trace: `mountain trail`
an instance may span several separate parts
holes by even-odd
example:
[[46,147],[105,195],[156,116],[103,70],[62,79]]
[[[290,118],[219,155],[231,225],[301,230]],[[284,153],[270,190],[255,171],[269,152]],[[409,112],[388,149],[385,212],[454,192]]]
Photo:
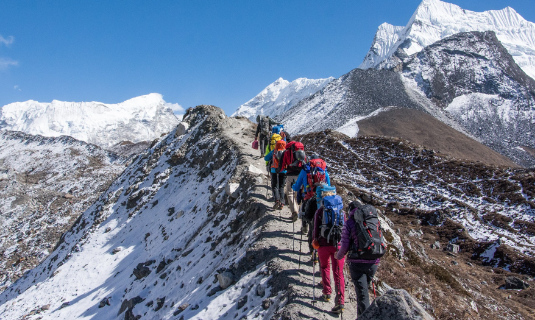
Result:
[[[258,150],[251,149],[251,144],[254,139],[254,135],[246,134],[249,130],[244,130],[244,121],[240,119],[240,126],[233,126],[223,132],[240,147],[241,160],[247,165],[260,169],[263,173],[249,196],[251,201],[258,203],[266,208],[264,219],[268,221],[263,226],[258,239],[249,250],[264,255],[261,251],[269,250],[272,257],[267,264],[271,273],[274,277],[272,281],[273,291],[286,290],[285,296],[280,303],[286,305],[277,312],[284,319],[334,319],[341,316],[330,312],[334,305],[335,288],[331,270],[331,281],[333,292],[331,302],[324,302],[318,299],[322,296],[321,277],[319,270],[319,262],[315,267],[316,274],[315,279],[316,283],[315,294],[317,302],[313,304],[313,268],[308,250],[307,237],[303,234],[301,246],[301,219],[292,224],[290,208],[286,207],[281,210],[272,210],[273,203],[271,187],[265,169],[265,162],[260,156]],[[343,316],[346,320],[356,318],[356,304],[353,286],[350,282],[350,276],[346,272],[345,310]]]

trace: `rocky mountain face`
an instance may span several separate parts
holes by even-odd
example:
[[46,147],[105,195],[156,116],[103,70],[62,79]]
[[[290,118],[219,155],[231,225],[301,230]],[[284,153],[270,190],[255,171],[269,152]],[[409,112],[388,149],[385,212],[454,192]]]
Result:
[[55,100],[50,103],[42,103],[34,101],[18,102],[9,104],[0,108],[0,129],[25,132],[31,134],[37,134],[50,137],[58,137],[62,135],[70,136],[83,141],[105,147],[109,147],[124,141],[130,141],[134,143],[145,141],[151,141],[159,137],[163,133],[169,132],[179,121],[160,94],[153,93],[148,95],[137,97],[118,104],[106,104],[98,102],[64,102]]
[[[356,69],[333,81],[322,90],[309,98],[303,100],[290,110],[278,117],[279,121],[283,122],[291,133],[301,134],[326,129],[335,129],[350,136],[356,136],[359,131],[358,123],[391,111],[393,107],[411,109],[427,113],[463,134],[510,158],[518,164],[528,167],[535,165],[535,159],[529,151],[534,148],[535,117],[534,80],[524,73],[497,39],[493,32],[470,32],[455,35],[439,41],[406,59],[404,63],[391,70]],[[435,130],[431,126],[427,130]]]
[[300,78],[290,82],[281,78],[268,86],[256,96],[244,104],[240,106],[232,116],[243,116],[248,118],[254,122],[257,115],[265,115],[273,117],[283,113],[291,108],[301,100],[310,96],[324,87],[335,78],[330,77],[325,79],[312,79]]
[[497,38],[493,31],[461,33],[448,37],[427,47],[404,61],[402,68],[402,75],[411,81],[422,92],[481,142],[524,166],[535,166],[535,159],[522,147],[535,148],[535,81],[520,68]]
[[68,230],[76,219],[86,210],[125,168],[124,158],[93,145],[68,137],[52,138],[9,131],[0,131],[0,255],[0,291],[4,290],[24,274],[41,262],[52,252],[62,233]]
[[[47,258],[0,294],[0,316],[10,319],[73,319],[87,317],[102,319],[268,319],[331,318],[332,304],[319,301],[312,305],[313,266],[298,233],[299,226],[292,225],[288,209],[274,211],[262,160],[250,146],[255,127],[247,119],[227,118],[222,111],[212,106],[199,106],[187,112],[181,125],[134,159],[125,170],[78,219]],[[378,298],[367,318],[384,313],[442,319],[471,317],[477,319],[530,319],[534,309],[533,279],[535,267],[533,260],[534,174],[532,170],[499,168],[445,158],[429,150],[404,141],[386,138],[349,138],[339,133],[326,131],[298,137],[310,151],[317,151],[325,158],[338,191],[346,203],[358,197],[378,208],[388,249],[379,269],[377,285]],[[355,299],[353,285],[346,278],[346,318],[355,318]],[[452,253],[441,250],[450,243],[460,245],[462,252]],[[529,288],[518,291],[497,289],[507,283]],[[318,266],[315,281],[319,282]],[[316,287],[316,299],[321,289]]]
[[493,10],[482,12],[475,12],[463,9],[459,6],[438,0],[423,0],[416,10],[406,26],[402,27],[385,23],[379,26],[370,50],[359,67],[363,69],[374,68],[391,68],[397,65],[408,57],[422,50],[426,47],[440,40],[458,33],[472,31],[494,31],[498,39],[513,57],[515,61],[530,77],[535,78],[535,24],[526,20],[513,9],[509,7],[502,10]]

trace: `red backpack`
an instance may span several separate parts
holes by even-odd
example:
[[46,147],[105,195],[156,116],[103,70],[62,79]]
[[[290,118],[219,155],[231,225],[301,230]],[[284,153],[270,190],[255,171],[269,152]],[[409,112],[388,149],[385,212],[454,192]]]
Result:
[[324,183],[326,183],[326,162],[321,159],[314,159],[309,161],[309,165],[303,170],[307,170],[307,182],[305,198],[303,199],[307,200],[315,196],[315,190],[317,185]]
[[303,167],[303,163],[296,160],[295,152],[299,150],[304,150],[304,145],[300,142],[294,141],[290,141],[286,146],[286,151],[283,157],[282,168],[286,169],[288,175],[298,175]]

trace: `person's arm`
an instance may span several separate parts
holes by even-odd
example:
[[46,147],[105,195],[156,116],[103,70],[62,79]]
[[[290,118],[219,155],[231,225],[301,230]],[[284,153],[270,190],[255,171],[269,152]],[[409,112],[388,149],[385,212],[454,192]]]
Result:
[[260,124],[258,124],[255,132],[255,140],[258,140],[258,138],[260,131]]
[[321,222],[320,216],[323,214],[323,208],[319,208],[321,209],[316,210],[314,217],[314,222],[313,235],[313,239],[317,240],[319,237],[319,229]]
[[342,231],[341,241],[341,245],[339,249],[335,254],[335,259],[339,260],[343,258],[347,253],[349,250],[351,238],[350,228],[347,220]]
[[326,182],[329,186],[331,185],[330,180],[330,178],[327,170],[325,170],[325,174]]
[[270,151],[266,156],[265,154],[264,160],[267,161],[271,161],[273,157],[273,151]]
[[297,192],[298,191],[302,188],[301,187],[303,184],[304,177],[306,177],[306,174],[304,170],[302,170],[299,175],[297,181],[292,187],[293,190]]

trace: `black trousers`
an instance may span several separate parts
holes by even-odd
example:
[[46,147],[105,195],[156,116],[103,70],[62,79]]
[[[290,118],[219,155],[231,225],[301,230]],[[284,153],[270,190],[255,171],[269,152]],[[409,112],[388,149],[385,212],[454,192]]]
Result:
[[357,311],[358,317],[368,308],[370,304],[368,290],[370,284],[374,276],[377,271],[378,266],[377,264],[357,263],[349,263],[349,268],[353,285],[354,283],[357,299]]
[[283,204],[285,204],[285,193],[286,177],[286,173],[271,173],[271,185],[275,201],[279,201]]
[[265,151],[266,147],[269,142],[268,141],[268,137],[264,135],[260,134],[259,137],[259,146],[261,157],[264,157],[265,153]]
[[313,221],[315,213],[317,209],[317,202],[315,197],[312,198],[304,202],[302,206],[303,208],[304,216],[302,220],[302,225],[308,224],[308,235],[307,233],[308,240],[308,244],[310,253],[314,252],[313,251],[312,242],[312,233],[314,226]]

